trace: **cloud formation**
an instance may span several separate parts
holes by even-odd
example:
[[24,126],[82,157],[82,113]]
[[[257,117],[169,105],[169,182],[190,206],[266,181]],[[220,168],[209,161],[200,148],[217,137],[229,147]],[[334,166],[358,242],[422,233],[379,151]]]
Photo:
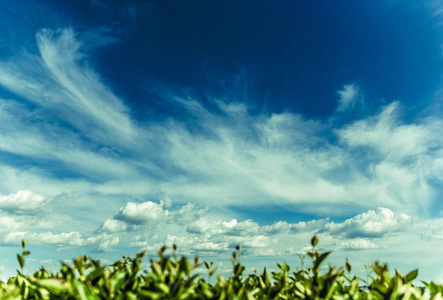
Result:
[[[271,255],[282,255],[281,246],[298,237],[310,237],[315,234],[320,235],[330,244],[331,249],[343,251],[376,249],[381,246],[380,241],[385,238],[411,231],[417,224],[413,222],[413,218],[405,214],[396,214],[389,209],[380,207],[376,211],[370,210],[339,223],[323,219],[291,223],[279,221],[269,225],[260,225],[252,220],[239,221],[234,219],[215,218],[211,210],[202,211],[198,206],[189,203],[182,207],[177,207],[166,210],[163,206],[164,200],[159,203],[147,201],[137,204],[130,202],[120,209],[114,218],[106,220],[97,232],[99,238],[106,232],[107,241],[124,240],[133,247],[153,251],[165,243],[169,245],[173,243],[177,244],[183,253],[213,253],[226,252],[239,244],[249,248],[252,256],[261,256]],[[135,217],[121,218],[122,211],[136,212]],[[98,239],[93,236],[85,240],[90,242]],[[170,230],[164,231],[165,226]],[[177,214],[182,217],[176,219]]]
[[[87,63],[88,56],[82,52],[82,43],[72,29],[58,30],[43,30],[37,34],[38,56],[25,55],[0,63],[0,85],[17,95],[17,99],[1,99],[0,113],[4,121],[0,127],[0,150],[39,163],[35,168],[42,168],[52,162],[56,174],[67,171],[80,180],[85,180],[93,190],[105,194],[126,194],[136,197],[173,198],[202,205],[219,206],[236,205],[240,200],[244,206],[271,202],[294,206],[299,211],[307,213],[335,214],[356,212],[383,205],[407,211],[426,210],[432,203],[436,190],[430,183],[443,180],[440,130],[441,121],[430,117],[405,125],[397,115],[401,106],[397,101],[387,105],[377,114],[346,124],[341,128],[333,128],[330,123],[307,119],[292,112],[253,114],[246,105],[225,100],[210,99],[212,108],[204,106],[199,99],[186,92],[178,92],[163,85],[150,89],[160,98],[191,116],[186,123],[170,118],[162,122],[142,124],[132,117],[129,105],[113,93]],[[338,110],[345,110],[362,99],[361,93],[356,85],[345,85],[340,94]],[[128,208],[121,214],[121,218],[135,218]]]
[[130,202],[123,208],[120,211],[116,218],[130,224],[139,225],[146,224],[146,223],[163,219],[167,217],[169,212],[163,209],[162,205],[160,205],[150,201],[138,204]]
[[23,190],[16,193],[5,196],[0,196],[0,209],[8,212],[12,214],[33,214],[40,213],[44,208],[47,202],[43,196],[39,195],[27,190]]
[[397,233],[403,230],[408,230],[412,224],[413,221],[411,217],[405,214],[399,214],[397,217],[390,209],[379,207],[376,211],[372,210],[358,215],[345,221],[345,222],[337,224],[333,222],[325,224],[324,230],[330,233],[344,236],[349,238],[382,237],[387,234]]
[[355,106],[357,102],[361,101],[359,93],[359,89],[357,86],[353,85],[344,85],[343,90],[339,91],[339,97],[340,95],[339,102],[337,108],[337,112],[343,112],[349,109],[351,109]]
[[[208,96],[204,101],[190,92],[160,85],[149,87],[150,93],[163,105],[179,110],[186,118],[163,117],[156,121],[136,119],[128,102],[115,94],[92,68],[79,36],[71,29],[41,30],[36,36],[39,53],[21,54],[0,63],[0,85],[11,95],[0,100],[0,152],[17,160],[0,159],[0,224],[8,224],[0,233],[1,245],[13,245],[25,238],[38,245],[67,250],[78,247],[102,253],[126,248],[153,251],[164,243],[177,243],[184,253],[221,253],[240,243],[251,249],[250,255],[263,257],[299,253],[313,234],[322,235],[326,245],[341,251],[359,250],[374,251],[389,245],[388,238],[402,238],[404,234],[413,232],[415,238],[425,240],[440,239],[441,234],[425,235],[426,221],[415,221],[415,215],[439,214],[436,202],[442,191],[439,185],[443,180],[443,147],[441,119],[433,115],[405,122],[401,117],[402,105],[398,102],[387,103],[374,114],[336,126],[333,116],[326,120],[308,118],[290,111],[275,113],[259,112],[243,103]],[[259,207],[264,204],[287,208],[294,212],[294,220],[300,213],[319,216],[312,221],[283,221],[277,216],[266,225],[233,211],[236,206]],[[344,114],[365,102],[363,92],[355,85],[344,85],[335,113]],[[75,192],[63,208],[54,205],[68,188]],[[351,217],[342,222],[331,221],[322,216],[336,217],[344,214]],[[51,215],[50,220],[42,220],[41,214]],[[421,225],[414,232],[413,224]]]
[[58,195],[50,197],[45,197],[28,190],[23,190],[16,193],[7,195],[4,196],[0,195],[0,210],[12,215],[31,215],[44,214],[49,212],[53,205],[70,197],[70,191],[66,191]]

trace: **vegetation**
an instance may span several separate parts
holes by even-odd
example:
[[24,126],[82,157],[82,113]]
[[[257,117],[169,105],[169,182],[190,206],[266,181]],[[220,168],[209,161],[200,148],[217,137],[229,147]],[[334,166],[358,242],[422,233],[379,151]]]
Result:
[[[442,299],[443,286],[434,282],[428,283],[423,282],[424,288],[416,288],[412,282],[419,272],[415,270],[406,275],[402,275],[397,271],[392,275],[387,265],[382,265],[377,262],[368,267],[374,272],[370,284],[355,276],[351,276],[351,265],[346,261],[344,269],[331,266],[321,267],[330,252],[322,253],[314,250],[319,239],[314,236],[311,242],[314,251],[306,253],[312,259],[312,266],[306,269],[298,268],[292,272],[290,266],[285,263],[276,265],[280,271],[270,272],[265,268],[261,274],[245,275],[245,268],[240,262],[240,256],[244,253],[239,245],[232,256],[233,274],[227,279],[219,274],[212,285],[209,281],[216,272],[212,262],[201,262],[198,256],[191,260],[185,257],[177,257],[176,246],[172,246],[172,255],[166,255],[166,247],[161,248],[156,259],[152,259],[148,267],[143,267],[142,262],[145,252],[138,253],[135,258],[125,257],[109,266],[102,266],[99,261],[85,256],[81,256],[73,260],[71,266],[61,262],[60,271],[51,274],[43,267],[32,275],[23,275],[25,257],[31,253],[25,249],[26,241],[22,241],[22,253],[17,255],[20,271],[6,282],[0,282],[0,299],[155,299],[274,299]],[[198,274],[196,268],[207,268],[207,274]]]

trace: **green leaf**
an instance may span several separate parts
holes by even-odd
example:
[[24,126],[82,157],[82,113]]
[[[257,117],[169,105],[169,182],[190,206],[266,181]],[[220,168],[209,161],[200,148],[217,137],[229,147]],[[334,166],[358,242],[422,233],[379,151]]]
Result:
[[17,253],[17,258],[21,269],[23,269],[24,265],[25,265],[25,261],[23,256],[18,254]]
[[155,261],[152,261],[151,264],[151,266],[154,272],[159,275],[162,275],[163,273],[162,269],[159,263]]
[[51,293],[56,295],[60,295],[60,294],[68,291],[68,288],[64,281],[60,279],[42,279],[37,281],[37,285],[46,289]]
[[418,269],[416,269],[414,270],[409,273],[404,277],[405,281],[405,283],[408,283],[413,281],[418,275]]
[[111,280],[111,284],[110,286],[111,292],[116,292],[122,287],[126,277],[127,273],[125,271],[121,271],[112,275]]
[[318,243],[318,237],[314,235],[315,236],[311,239],[311,243],[312,247],[316,247],[316,246]]
[[100,297],[92,293],[88,286],[84,283],[78,280],[74,279],[72,282],[78,294],[80,300],[100,300]]
[[89,272],[88,278],[92,281],[100,277],[101,276],[102,276],[106,269],[102,267],[98,267],[96,268],[92,271],[91,272],[90,274]]
[[346,260],[345,267],[348,273],[350,272],[352,268],[350,264],[349,263],[348,259],[346,257]]
[[331,252],[324,252],[326,253],[322,253],[314,262],[314,267],[312,268],[317,269],[326,258]]

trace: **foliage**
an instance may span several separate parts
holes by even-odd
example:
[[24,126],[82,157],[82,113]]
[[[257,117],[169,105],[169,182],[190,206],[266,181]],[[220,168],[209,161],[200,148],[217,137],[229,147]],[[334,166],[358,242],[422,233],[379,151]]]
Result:
[[[372,282],[364,288],[360,284],[365,282],[355,276],[350,276],[351,266],[347,260],[344,269],[331,266],[322,267],[322,264],[330,253],[314,251],[318,240],[315,236],[310,243],[314,249],[306,254],[312,261],[312,266],[306,269],[297,268],[293,273],[287,263],[277,264],[279,271],[271,272],[265,267],[261,274],[256,273],[245,276],[245,268],[240,262],[240,257],[244,252],[239,245],[231,257],[233,273],[228,279],[219,274],[213,284],[208,281],[217,271],[213,266],[213,262],[201,262],[197,255],[193,260],[183,257],[177,257],[177,248],[173,244],[172,255],[166,255],[166,247],[161,248],[156,259],[152,259],[146,268],[142,266],[146,252],[138,253],[134,258],[122,256],[122,259],[109,266],[102,266],[99,260],[95,260],[86,256],[81,256],[73,260],[71,266],[62,262],[58,273],[50,273],[43,267],[32,275],[23,275],[25,257],[31,253],[25,249],[26,241],[22,241],[22,253],[17,255],[20,271],[6,282],[0,282],[0,299],[79,299],[83,300],[110,299],[235,299],[373,299],[442,299],[443,286],[433,282],[424,284],[426,288],[417,288],[412,283],[418,273],[417,269],[404,276],[397,271],[392,275],[387,265],[376,263],[368,267],[373,273]],[[207,277],[196,271],[203,266],[208,272]]]

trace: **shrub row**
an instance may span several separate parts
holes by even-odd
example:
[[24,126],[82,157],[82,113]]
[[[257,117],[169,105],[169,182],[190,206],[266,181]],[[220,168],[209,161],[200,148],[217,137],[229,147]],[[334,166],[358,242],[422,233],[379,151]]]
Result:
[[[197,255],[194,259],[177,256],[177,246],[173,245],[171,255],[166,255],[166,247],[161,248],[156,259],[152,259],[148,266],[143,266],[142,260],[146,253],[138,253],[135,258],[125,257],[109,266],[104,266],[98,261],[83,255],[74,259],[71,264],[61,263],[60,270],[55,273],[49,272],[43,267],[32,275],[23,275],[25,257],[31,253],[25,249],[26,241],[22,241],[22,253],[17,255],[20,271],[6,282],[0,282],[0,299],[80,299],[85,300],[98,299],[256,299],[443,299],[443,286],[433,282],[425,283],[423,288],[415,287],[412,282],[418,274],[418,269],[402,276],[397,270],[392,275],[387,265],[376,262],[369,268],[374,272],[370,284],[355,276],[351,276],[351,265],[346,261],[344,268],[337,268],[329,265],[325,268],[321,265],[330,253],[314,251],[318,240],[315,236],[311,241],[313,250],[306,254],[312,259],[312,266],[305,269],[298,268],[293,272],[287,263],[277,264],[278,271],[270,272],[265,268],[262,273],[245,275],[245,268],[240,262],[240,257],[243,253],[241,246],[237,247],[231,258],[233,273],[228,279],[219,275],[210,282],[217,270],[213,266],[213,262],[200,261]],[[207,276],[197,273],[196,268],[207,268]]]

